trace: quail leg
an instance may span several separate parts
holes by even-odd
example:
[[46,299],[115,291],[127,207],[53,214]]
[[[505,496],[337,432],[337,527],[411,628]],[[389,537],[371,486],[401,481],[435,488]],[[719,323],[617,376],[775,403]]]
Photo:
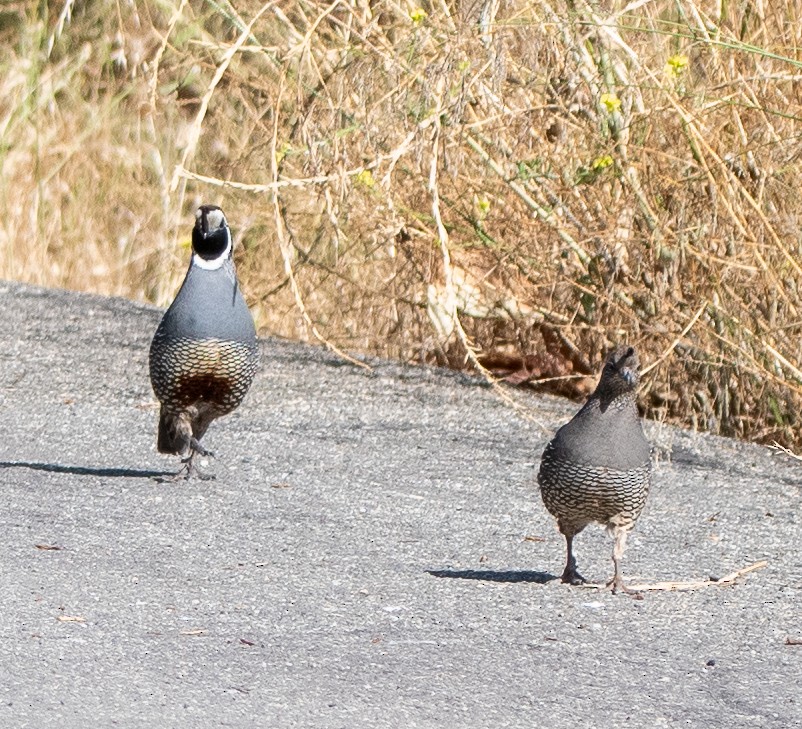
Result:
[[177,475],[180,476],[184,473],[184,479],[189,480],[194,476],[201,480],[216,480],[216,475],[202,471],[194,462],[195,455],[199,455],[203,457],[213,457],[214,453],[205,449],[193,438],[191,439],[192,449],[189,456],[181,461],[185,465]]
[[194,436],[190,438],[190,444],[193,454],[197,453],[205,457],[214,457],[215,453],[204,448]]
[[566,547],[567,557],[566,566],[560,580],[564,583],[568,583],[574,585],[579,585],[586,582],[585,578],[577,571],[576,559],[574,555],[572,546],[575,533],[564,533],[566,541]]
[[179,453],[188,455],[181,459],[182,468],[172,476],[161,480],[175,482],[182,480],[189,480],[194,477],[204,480],[211,480],[216,477],[212,474],[207,474],[200,470],[193,460],[197,454],[203,457],[214,457],[214,453],[204,448],[193,434],[192,423],[190,413],[182,412],[174,420],[171,425],[175,430],[175,436]]
[[193,408],[194,411],[184,414],[180,420],[182,437],[184,437],[184,442],[188,444],[189,455],[181,460],[185,467],[178,472],[177,477],[182,477],[189,481],[194,476],[201,480],[211,480],[215,479],[215,475],[206,473],[199,469],[194,460],[197,455],[204,457],[214,457],[214,453],[204,448],[194,434],[193,421],[197,419],[197,413]]
[[173,483],[181,481],[188,481],[195,477],[201,480],[216,480],[216,475],[207,473],[198,468],[193,459],[196,453],[193,451],[189,456],[181,460],[182,466],[176,473],[170,476],[162,477],[155,479],[160,482],[168,482]]
[[614,571],[614,575],[612,579],[606,583],[606,587],[611,589],[614,595],[620,591],[632,595],[639,595],[638,591],[630,589],[624,584],[621,565],[626,543],[628,533],[628,529],[618,526],[613,527],[614,545],[613,553]]

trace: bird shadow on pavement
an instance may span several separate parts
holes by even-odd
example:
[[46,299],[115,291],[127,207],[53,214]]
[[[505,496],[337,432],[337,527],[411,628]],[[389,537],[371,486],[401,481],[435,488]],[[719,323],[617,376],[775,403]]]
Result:
[[0,461],[0,468],[20,468],[57,473],[106,477],[152,478],[172,476],[172,472],[118,468],[99,468],[58,464],[30,462],[6,462]]
[[518,583],[523,582],[541,584],[545,584],[559,577],[547,572],[520,570],[497,571],[493,570],[446,570],[427,570],[428,574],[435,577],[510,583]]

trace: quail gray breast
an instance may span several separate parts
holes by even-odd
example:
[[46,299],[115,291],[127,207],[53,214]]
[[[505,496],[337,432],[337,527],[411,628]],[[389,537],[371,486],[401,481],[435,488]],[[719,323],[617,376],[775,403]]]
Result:
[[643,509],[651,483],[650,446],[644,435],[636,404],[636,391],[639,380],[637,354],[632,347],[620,346],[607,355],[597,387],[577,414],[556,433],[543,452],[538,478],[541,494],[547,510],[556,518],[560,532],[566,537],[567,562],[561,580],[575,585],[586,582],[577,570],[572,541],[589,524],[595,522],[606,526],[614,538],[614,577],[606,584],[615,591],[629,591],[623,583],[621,564],[627,537]]
[[251,385],[258,367],[259,352],[253,319],[240,291],[232,257],[232,238],[224,213],[218,206],[204,205],[197,210],[192,236],[192,255],[189,268],[179,292],[160,322],[151,344],[149,360],[151,382],[155,393],[161,404],[157,443],[159,452],[184,456],[185,469],[177,475],[202,475],[193,462],[194,455],[213,455],[199,444],[212,421],[231,412],[239,406]]

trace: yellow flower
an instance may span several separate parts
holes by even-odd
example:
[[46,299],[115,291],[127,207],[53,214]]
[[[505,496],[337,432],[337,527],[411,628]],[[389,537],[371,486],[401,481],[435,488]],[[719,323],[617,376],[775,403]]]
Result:
[[592,164],[592,168],[595,170],[602,170],[610,166],[614,163],[612,156],[608,155],[603,156],[595,159]]
[[682,54],[675,54],[668,58],[665,68],[666,74],[672,78],[676,78],[686,71],[689,64],[689,60],[687,56]]
[[483,219],[486,217],[491,207],[491,202],[487,197],[481,196],[483,197],[475,197],[475,204],[480,218]]
[[277,163],[281,163],[285,157],[293,151],[292,145],[288,142],[284,142],[280,148],[276,150],[276,159]]
[[615,94],[609,93],[605,93],[601,95],[600,100],[601,104],[606,108],[607,112],[611,114],[619,110],[621,106],[621,101]]
[[359,172],[356,176],[356,183],[361,186],[370,189],[374,188],[376,183],[371,171],[372,170],[366,169]]
[[424,9],[420,7],[417,7],[411,11],[410,10],[409,16],[415,25],[420,25],[425,19],[428,15]]

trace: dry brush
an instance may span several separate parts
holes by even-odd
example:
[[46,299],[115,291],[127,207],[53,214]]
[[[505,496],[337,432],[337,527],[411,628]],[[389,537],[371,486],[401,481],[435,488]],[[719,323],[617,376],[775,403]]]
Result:
[[640,404],[649,415],[729,435],[799,447],[802,403],[802,245],[799,228],[802,3],[654,1],[485,0],[481,2],[177,0],[67,0],[55,3],[6,3],[0,11],[0,163],[2,167],[1,276],[166,303],[183,273],[192,208],[201,201],[221,203],[235,228],[243,283],[262,330],[294,338],[319,339],[340,350],[481,369],[494,377],[580,395],[607,348],[624,339],[636,345],[649,365]]

